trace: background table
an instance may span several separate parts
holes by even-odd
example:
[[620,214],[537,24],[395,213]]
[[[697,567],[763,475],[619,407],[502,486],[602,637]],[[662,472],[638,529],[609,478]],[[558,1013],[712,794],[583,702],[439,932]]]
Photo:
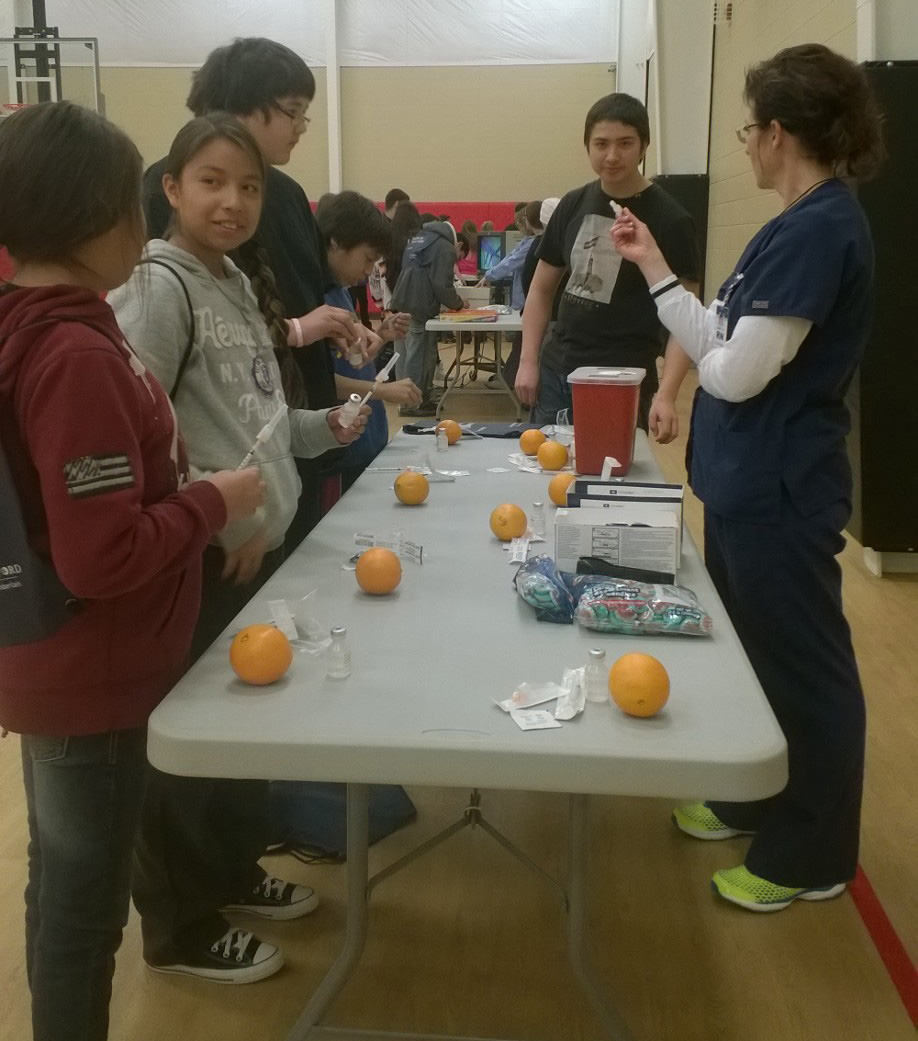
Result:
[[[454,333],[456,342],[456,357],[451,376],[437,405],[437,417],[439,417],[449,395],[455,392],[461,375],[460,366],[462,355],[462,332],[471,332],[475,334],[488,333],[494,334],[495,366],[495,376],[501,389],[511,400],[515,406],[518,420],[522,415],[522,407],[514,391],[504,379],[502,371],[503,361],[502,357],[503,337],[505,333],[520,332],[522,328],[522,318],[520,312],[515,311],[508,314],[499,314],[496,321],[452,321],[448,319],[438,318],[428,320],[425,327],[429,331]],[[468,386],[463,388],[463,392],[473,392],[494,393],[494,390],[484,386],[478,387]]]
[[[516,471],[493,473],[517,447],[516,441],[463,439],[444,453],[437,453],[432,436],[399,434],[375,462],[380,467],[419,465],[425,460],[471,473],[451,483],[433,483],[427,504],[401,507],[390,490],[394,472],[366,472],[231,626],[153,713],[149,731],[149,758],[162,771],[199,776],[349,781],[349,924],[345,950],[289,1038],[333,1036],[317,1026],[358,960],[366,928],[366,782],[526,789],[572,793],[568,938],[573,968],[613,1038],[633,1037],[595,987],[586,958],[584,934],[587,794],[755,799],[779,792],[786,780],[786,744],[690,538],[685,538],[680,582],[693,588],[714,620],[714,637],[621,637],[538,621],[512,589],[513,568],[488,526],[489,511],[500,502],[547,502],[547,477]],[[627,717],[610,704],[588,704],[584,715],[558,729],[523,733],[491,700],[508,697],[521,681],[559,680],[564,667],[585,664],[589,647],[605,646],[609,662],[630,649],[650,651],[664,663],[672,679],[672,696],[660,716],[645,720]],[[268,688],[248,688],[232,677],[227,658],[229,638],[241,625],[268,620],[267,599],[297,599],[316,587],[325,624],[347,626],[352,645],[353,674],[344,682],[325,678],[324,660],[297,653],[288,676]],[[357,531],[387,533],[401,528],[424,546],[424,564],[404,563],[401,587],[389,597],[368,597],[358,590],[352,573],[342,570]],[[645,438],[639,435],[631,478],[659,477]],[[550,553],[553,507],[546,505],[547,548]]]

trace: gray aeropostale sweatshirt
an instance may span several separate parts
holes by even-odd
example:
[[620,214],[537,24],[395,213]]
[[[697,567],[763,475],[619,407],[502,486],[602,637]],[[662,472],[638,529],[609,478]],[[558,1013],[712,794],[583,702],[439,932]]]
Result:
[[[259,432],[284,401],[279,369],[268,330],[247,277],[228,258],[224,258],[225,279],[215,278],[195,256],[159,238],[148,242],[143,257],[165,262],[180,276],[188,292],[194,314],[195,341],[174,401],[194,480],[224,469],[235,469],[253,445]],[[251,517],[228,524],[213,541],[231,552],[263,528],[268,550],[279,547],[296,510],[300,484],[293,456],[312,458],[339,446],[327,423],[327,410],[291,409],[253,458],[267,486],[264,506]],[[157,264],[141,263],[126,284],[108,295],[108,301],[129,344],[167,390],[172,388],[190,332],[189,308],[176,274]]]

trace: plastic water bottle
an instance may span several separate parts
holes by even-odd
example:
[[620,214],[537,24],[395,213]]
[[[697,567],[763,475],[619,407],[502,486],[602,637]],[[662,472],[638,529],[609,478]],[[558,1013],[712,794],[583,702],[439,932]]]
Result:
[[545,533],[545,526],[544,507],[542,502],[534,502],[531,509],[529,523],[531,534],[538,537],[543,537]]
[[331,628],[331,644],[327,651],[327,667],[326,674],[328,678],[337,679],[347,678],[351,673],[351,657],[346,628],[342,627]]
[[605,663],[605,650],[598,648],[594,648],[589,651],[589,659],[585,669],[585,692],[587,700],[598,703],[608,701],[610,697],[608,683],[609,670]]

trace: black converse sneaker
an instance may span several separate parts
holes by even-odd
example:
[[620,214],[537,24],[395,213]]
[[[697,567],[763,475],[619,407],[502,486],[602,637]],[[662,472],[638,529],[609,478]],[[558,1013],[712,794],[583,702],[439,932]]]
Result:
[[313,888],[288,882],[266,874],[252,889],[237,901],[223,908],[222,912],[242,912],[273,920],[284,920],[297,918],[310,913],[318,906],[318,896]]
[[242,984],[256,982],[271,976],[283,966],[284,958],[280,949],[273,945],[262,941],[252,933],[241,929],[231,928],[211,944],[203,944],[199,950],[185,952],[184,956],[174,963],[159,965],[148,963],[150,969],[159,972],[186,975],[222,984]]

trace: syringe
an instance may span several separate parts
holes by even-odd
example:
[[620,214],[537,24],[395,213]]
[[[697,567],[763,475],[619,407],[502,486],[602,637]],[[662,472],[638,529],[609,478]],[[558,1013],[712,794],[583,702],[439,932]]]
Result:
[[398,352],[394,352],[390,359],[382,369],[378,372],[371,388],[363,398],[360,403],[362,405],[366,403],[369,398],[377,389],[379,384],[385,382],[396,361],[400,356]]
[[277,410],[271,418],[258,433],[255,442],[245,456],[237,468],[237,470],[241,470],[249,465],[259,447],[270,439],[281,420],[288,411],[288,407],[286,403],[281,403]]
[[385,381],[400,354],[394,353],[390,360],[377,375],[370,389],[362,399],[355,393],[350,395],[348,400],[340,409],[338,415],[339,425],[343,428],[350,428],[353,424],[362,407],[378,387],[380,383]]

